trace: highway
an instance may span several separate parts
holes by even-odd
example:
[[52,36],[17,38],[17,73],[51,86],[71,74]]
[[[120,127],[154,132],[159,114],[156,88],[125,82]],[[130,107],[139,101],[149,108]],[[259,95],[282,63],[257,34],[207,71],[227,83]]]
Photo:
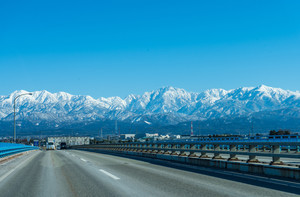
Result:
[[284,196],[300,196],[300,184],[298,183],[285,180],[280,180],[232,172],[228,172],[216,169],[200,167],[194,168],[181,164],[174,164],[170,162],[147,159],[135,159],[106,154],[74,150],[57,150],[55,151],[36,151],[0,165],[0,196],[6,197],[31,196],[29,197],[41,196],[45,197],[50,196],[76,196],[80,197],[85,196],[141,196],[145,197],[150,196],[204,196],[209,196],[213,197],[224,196],[236,196],[240,197],[247,196]]

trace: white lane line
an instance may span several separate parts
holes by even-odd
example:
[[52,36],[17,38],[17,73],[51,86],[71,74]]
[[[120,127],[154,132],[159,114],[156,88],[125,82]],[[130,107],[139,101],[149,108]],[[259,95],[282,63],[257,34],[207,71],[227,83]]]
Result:
[[119,180],[120,178],[102,169],[98,170],[103,173],[116,180]]
[[[1,182],[12,173],[16,170],[15,169],[17,169],[20,165],[21,167],[21,164],[16,167],[16,168],[11,170],[5,174],[0,178],[0,182]],[[23,163],[22,162],[22,164],[23,164]]]
[[88,161],[82,158],[79,159],[85,162],[86,162]]
[[31,158],[36,155],[31,155],[30,157],[25,160],[13,169],[9,171],[1,177],[0,178],[0,182],[1,182],[6,178],[17,169]]

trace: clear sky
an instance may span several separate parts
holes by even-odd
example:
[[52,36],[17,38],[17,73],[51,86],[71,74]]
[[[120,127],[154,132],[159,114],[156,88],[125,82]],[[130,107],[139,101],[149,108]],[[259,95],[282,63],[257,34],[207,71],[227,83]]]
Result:
[[198,92],[212,88],[232,89],[244,86],[256,86],[261,84],[293,90],[300,90],[300,1],[253,0],[219,1],[213,0],[209,1],[143,0],[96,1],[85,0],[79,1],[73,0],[29,1],[0,1],[0,95],[6,95],[16,90],[24,89],[29,91],[46,90],[53,92],[64,91],[73,94],[90,95],[96,98],[100,97],[117,96],[124,97],[131,93],[138,94],[165,86],[171,86],[183,88],[189,91]]

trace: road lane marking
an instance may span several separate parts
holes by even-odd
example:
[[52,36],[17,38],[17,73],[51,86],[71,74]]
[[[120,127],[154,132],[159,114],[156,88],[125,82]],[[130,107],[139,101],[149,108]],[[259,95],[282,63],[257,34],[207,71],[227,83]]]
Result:
[[88,161],[82,158],[79,159],[85,162],[86,162]]
[[18,165],[13,169],[7,172],[7,173],[0,177],[0,182],[1,182],[6,178],[17,169],[31,158],[37,154],[33,155],[32,155],[25,160],[23,160],[23,162]]
[[103,173],[116,180],[119,180],[120,178],[102,169],[98,170]]
[[[5,174],[0,178],[0,182],[1,182],[12,173],[14,172],[16,168],[11,170]],[[18,168],[20,165],[17,166],[17,167]],[[22,164],[23,164],[23,163],[22,162]]]

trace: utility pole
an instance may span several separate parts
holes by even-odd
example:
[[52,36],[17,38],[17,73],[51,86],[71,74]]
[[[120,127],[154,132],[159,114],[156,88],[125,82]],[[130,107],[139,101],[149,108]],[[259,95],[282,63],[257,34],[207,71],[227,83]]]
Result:
[[118,129],[117,120],[115,120],[115,135],[119,134],[118,133]]
[[254,133],[253,129],[254,125],[253,123],[253,119],[252,120],[251,131],[252,135],[254,135],[253,131]]
[[201,135],[201,121],[199,121],[199,138]]
[[32,93],[27,93],[19,95],[14,98],[14,143],[16,143],[16,105],[15,107],[16,104],[15,103],[18,98],[25,95],[32,95]]
[[191,134],[189,135],[193,136],[193,122],[191,120]]

